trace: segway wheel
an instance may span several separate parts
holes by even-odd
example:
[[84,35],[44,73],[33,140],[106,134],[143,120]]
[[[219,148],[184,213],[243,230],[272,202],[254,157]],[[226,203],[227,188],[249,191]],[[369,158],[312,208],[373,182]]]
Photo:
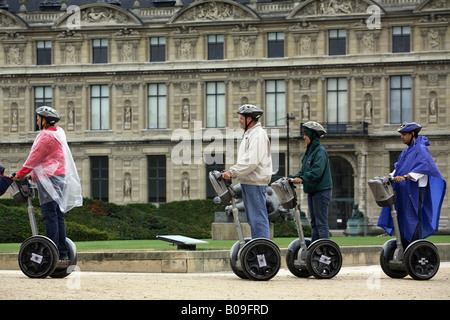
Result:
[[31,278],[45,278],[54,272],[58,262],[58,251],[56,245],[47,237],[37,235],[29,238],[24,241],[20,248],[18,259],[19,265],[20,268],[25,275]]
[[438,271],[440,264],[440,257],[437,248],[431,242],[423,240],[419,240],[410,244],[407,248],[405,252],[404,258],[404,262],[406,270],[411,277],[416,280],[428,280],[435,276]]
[[66,238],[66,247],[68,250],[69,262],[65,264],[62,265],[58,263],[57,267],[51,275],[50,273],[50,277],[55,278],[63,278],[71,274],[72,272],[75,268],[77,261],[77,250],[75,245],[70,238]]
[[313,242],[308,248],[306,256],[306,265],[309,272],[315,277],[319,279],[329,279],[337,275],[341,268],[342,264],[342,257],[340,249],[338,245],[334,242],[328,239],[320,239]]
[[[230,251],[230,265],[233,272],[239,277],[243,279],[248,279],[248,278],[244,273],[241,268],[237,266],[239,259],[240,242],[238,240],[232,247]],[[252,239],[250,238],[245,238],[244,240],[246,243]]]
[[242,270],[247,277],[252,280],[264,281],[273,278],[279,271],[281,264],[281,257],[279,247],[268,239],[258,238],[259,239],[254,239],[245,244],[239,255],[242,267]]
[[383,245],[382,250],[380,256],[380,265],[384,273],[388,276],[392,278],[404,278],[408,273],[403,269],[394,269],[390,267],[389,261],[393,260],[393,258],[396,248],[397,248],[396,239],[393,239],[389,240]]
[[[298,253],[301,247],[301,244],[299,239],[294,239],[296,240],[292,241],[288,247],[286,254],[286,264],[290,272],[294,275],[301,278],[306,278],[311,276],[311,274],[307,269],[306,267],[302,268],[301,267],[294,264],[295,261],[298,257]],[[305,239],[306,244],[307,248],[310,245],[311,241],[310,239]]]

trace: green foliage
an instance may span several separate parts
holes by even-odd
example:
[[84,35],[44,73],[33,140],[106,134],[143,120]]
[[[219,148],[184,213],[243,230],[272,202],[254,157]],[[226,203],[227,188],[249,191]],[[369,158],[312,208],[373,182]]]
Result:
[[[82,207],[78,207],[65,214],[67,236],[74,241],[129,240],[155,239],[157,235],[180,234],[185,236],[203,239],[211,238],[211,224],[214,220],[214,212],[223,210],[223,206],[214,204],[213,200],[197,200],[177,201],[161,204],[157,207],[152,204],[147,203],[120,205],[100,201],[88,198],[84,198]],[[31,229],[29,223],[26,205],[19,206],[11,199],[0,199],[0,242],[4,243],[17,242],[22,242],[31,235]],[[298,235],[293,221],[280,221],[275,222],[275,237],[289,237]],[[33,198],[33,205],[40,234],[45,234],[45,228],[42,220],[40,207],[38,199]]]
[[[274,222],[274,237],[297,237],[298,235],[297,229],[294,221],[288,220],[287,221],[280,219],[279,219]],[[303,232],[305,237],[311,237],[311,227],[308,225],[302,225]]]

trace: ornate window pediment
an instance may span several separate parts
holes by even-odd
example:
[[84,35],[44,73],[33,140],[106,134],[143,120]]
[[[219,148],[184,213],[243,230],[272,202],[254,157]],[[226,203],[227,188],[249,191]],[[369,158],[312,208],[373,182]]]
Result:
[[169,24],[186,23],[205,23],[212,22],[216,23],[221,22],[252,21],[260,20],[257,14],[247,7],[234,1],[226,0],[201,0],[192,3],[184,9],[181,10],[170,19]]
[[435,11],[437,12],[442,11],[448,11],[450,8],[450,0],[429,0],[423,2],[417,6],[414,10],[414,12]]
[[[287,17],[287,19],[293,19],[306,17],[311,16],[324,16],[333,17],[347,15],[354,16],[363,15],[367,16],[369,14],[367,11],[368,7],[372,5],[377,5],[374,1],[364,0],[307,0],[295,8]],[[382,7],[378,5],[381,9],[381,13],[383,11]]]
[[56,29],[62,28],[67,29],[84,29],[104,27],[114,27],[114,28],[126,26],[139,26],[143,24],[138,18],[131,13],[117,6],[108,4],[93,3],[80,6],[73,6],[72,11],[70,6],[68,9],[68,13],[59,18],[51,28]]
[[21,20],[21,19],[5,10],[0,9],[0,28],[4,31],[14,30],[15,31],[19,29],[28,29],[26,23]]

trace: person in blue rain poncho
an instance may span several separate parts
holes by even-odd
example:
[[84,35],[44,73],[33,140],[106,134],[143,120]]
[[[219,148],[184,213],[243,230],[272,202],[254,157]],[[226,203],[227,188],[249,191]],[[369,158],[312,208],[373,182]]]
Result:
[[[413,241],[426,238],[435,233],[438,229],[439,220],[441,208],[446,190],[446,182],[443,178],[427,147],[431,144],[426,137],[418,135],[422,127],[418,124],[414,122],[404,122],[397,131],[401,133],[401,139],[406,146],[400,155],[391,176],[395,182],[393,186],[397,196],[395,206],[398,216],[398,221],[402,243],[405,249]],[[378,222],[378,226],[383,228],[391,236],[394,231],[394,227],[390,207],[383,207]]]

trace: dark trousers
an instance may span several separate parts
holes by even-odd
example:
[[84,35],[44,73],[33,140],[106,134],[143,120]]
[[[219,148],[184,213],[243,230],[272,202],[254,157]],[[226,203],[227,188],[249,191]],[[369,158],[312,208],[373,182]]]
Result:
[[331,199],[332,193],[332,188],[327,190],[320,191],[313,193],[308,193],[308,204],[311,221],[312,234],[311,241],[312,242],[319,239],[329,239],[328,212],[329,203]]
[[45,226],[46,232],[46,236],[52,240],[56,245],[59,251],[60,258],[68,256],[68,250],[66,247],[66,229],[65,224],[64,215],[61,211],[58,204],[54,201],[51,201],[41,205],[42,216]]

